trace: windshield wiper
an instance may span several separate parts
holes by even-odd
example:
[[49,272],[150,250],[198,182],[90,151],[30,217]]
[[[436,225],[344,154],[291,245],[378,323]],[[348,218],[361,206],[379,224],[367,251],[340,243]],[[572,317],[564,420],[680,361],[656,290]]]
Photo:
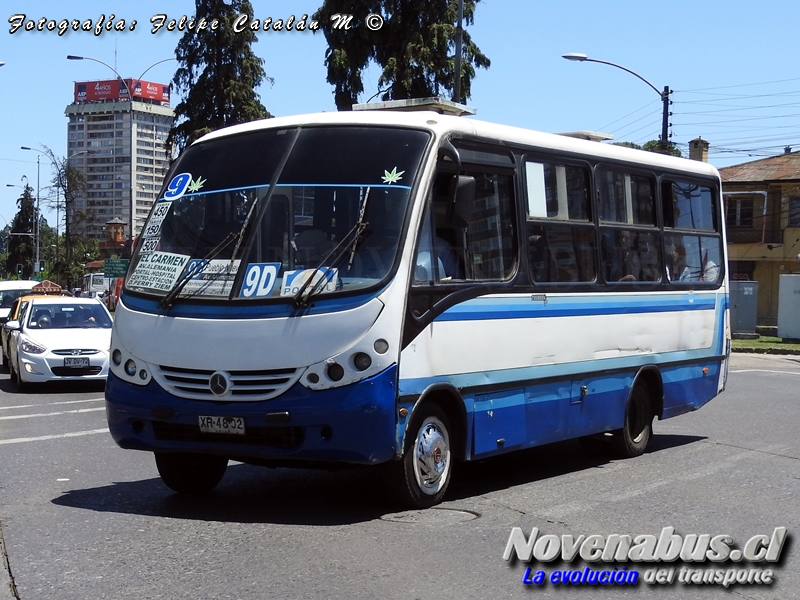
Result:
[[328,282],[327,274],[314,281],[315,276],[328,261],[331,256],[335,256],[330,263],[331,268],[337,264],[343,256],[350,238],[352,237],[352,245],[350,249],[350,257],[348,263],[348,272],[352,266],[355,253],[365,230],[369,223],[364,221],[366,207],[371,188],[367,187],[360,209],[358,220],[342,239],[322,260],[313,270],[311,274],[293,297],[293,303],[296,308],[303,308],[308,306],[309,299],[322,290]]
[[201,273],[215,257],[231,243],[234,239],[238,239],[242,234],[242,229],[238,232],[231,232],[203,258],[196,263],[193,268],[189,268],[189,263],[181,273],[180,278],[159,303],[159,307],[168,309],[172,307],[176,298],[192,278]]

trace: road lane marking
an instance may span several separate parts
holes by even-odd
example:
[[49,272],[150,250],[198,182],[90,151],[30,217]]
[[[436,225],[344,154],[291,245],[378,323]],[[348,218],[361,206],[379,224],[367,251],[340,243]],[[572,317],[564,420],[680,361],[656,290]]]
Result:
[[90,402],[95,402],[104,401],[104,397],[99,399],[92,399],[78,400],[57,402],[43,405],[39,404],[18,405],[12,406],[0,406],[0,410],[4,410],[19,409],[36,407],[47,406],[53,406],[70,404]]
[[106,407],[99,407],[97,408],[79,409],[66,411],[62,411],[47,413],[43,413],[24,415],[16,415],[0,417],[0,421],[7,420],[21,419],[39,417],[57,416],[67,414],[74,414],[100,411],[104,411]]
[[102,433],[109,433],[108,427],[101,429],[91,430],[55,435],[41,436],[37,437],[19,438],[4,440],[0,440],[0,445],[50,440],[75,437],[83,436]]

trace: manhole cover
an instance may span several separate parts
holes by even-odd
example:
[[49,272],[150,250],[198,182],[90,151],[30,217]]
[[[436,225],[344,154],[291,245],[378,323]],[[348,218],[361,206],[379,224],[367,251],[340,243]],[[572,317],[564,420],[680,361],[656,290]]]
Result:
[[425,510],[414,510],[388,514],[382,516],[381,519],[389,522],[411,524],[440,525],[446,525],[469,521],[478,518],[481,514],[471,511],[441,508],[433,508]]

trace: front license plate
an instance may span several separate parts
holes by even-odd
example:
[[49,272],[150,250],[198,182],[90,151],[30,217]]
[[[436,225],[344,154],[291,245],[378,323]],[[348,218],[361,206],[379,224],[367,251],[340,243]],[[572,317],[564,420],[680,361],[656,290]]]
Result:
[[199,425],[201,432],[243,435],[245,434],[245,426],[244,419],[240,417],[199,416]]
[[67,367],[78,368],[82,368],[89,367],[89,357],[66,357],[64,360],[64,366]]

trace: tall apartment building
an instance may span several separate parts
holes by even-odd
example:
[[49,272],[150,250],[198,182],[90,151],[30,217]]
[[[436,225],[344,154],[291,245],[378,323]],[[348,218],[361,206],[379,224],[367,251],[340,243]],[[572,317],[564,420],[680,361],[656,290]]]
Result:
[[169,165],[165,142],[173,120],[174,112],[170,107],[170,85],[131,79],[111,80],[76,82],[73,102],[66,107],[65,113],[69,120],[67,155],[70,166],[82,172],[86,178],[86,188],[77,195],[67,214],[69,232],[103,240],[107,239],[107,222],[124,223],[124,239],[132,239],[141,231],[151,206],[155,200]]

